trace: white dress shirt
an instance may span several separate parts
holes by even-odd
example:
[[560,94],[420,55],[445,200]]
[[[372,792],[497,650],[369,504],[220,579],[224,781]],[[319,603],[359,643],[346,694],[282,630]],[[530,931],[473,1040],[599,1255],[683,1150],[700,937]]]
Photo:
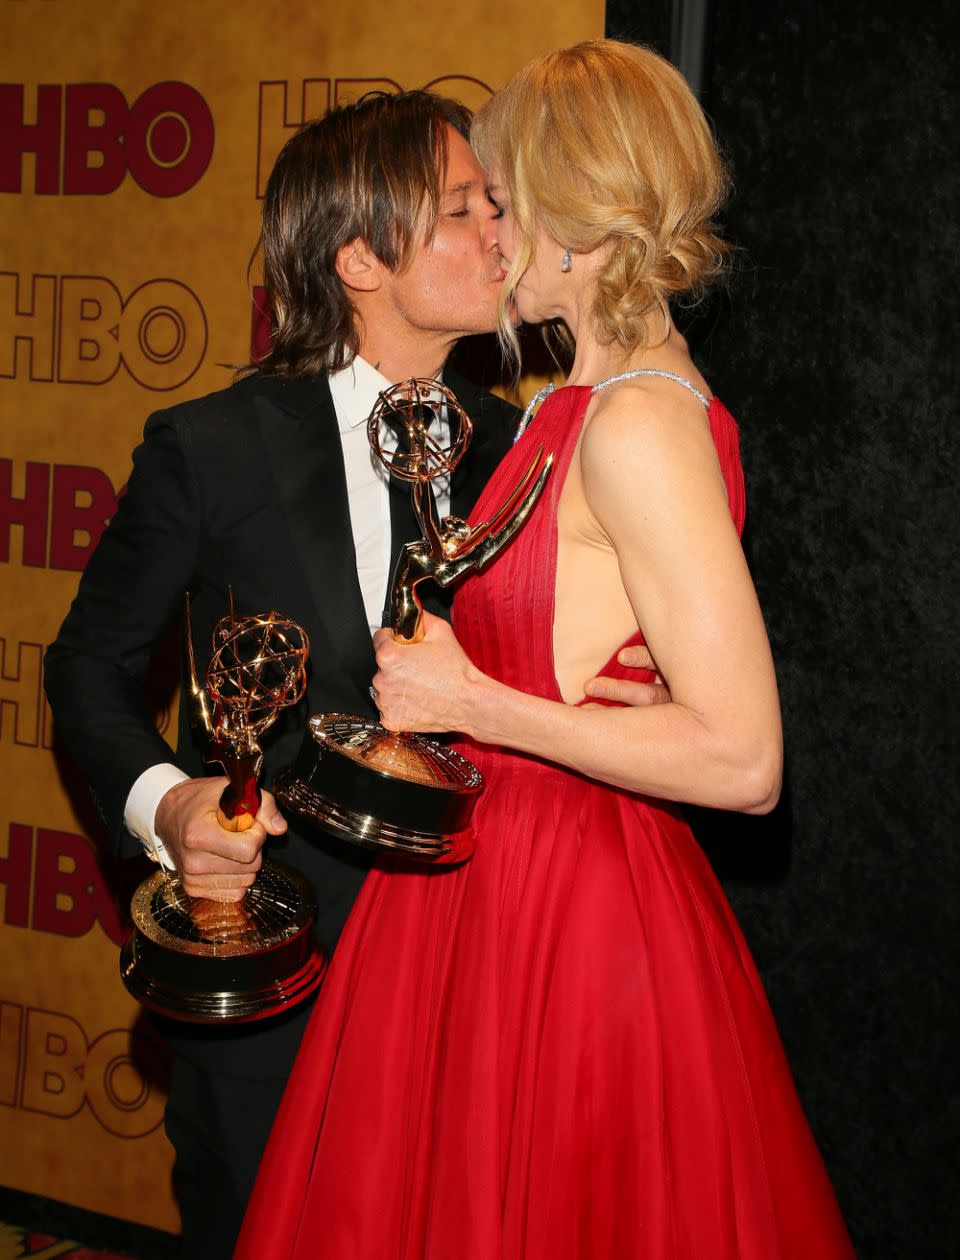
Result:
[[[368,624],[372,633],[380,628],[390,574],[391,534],[388,473],[370,451],[366,429],[367,420],[382,390],[390,388],[391,382],[359,356],[351,366],[328,376],[343,451],[349,511],[359,582]],[[169,869],[175,868],[154,829],[156,809],[168,789],[190,777],[173,764],[161,763],[151,767],[137,778],[128,795],[123,818],[127,829],[140,840],[146,853]],[[450,510],[450,477],[446,476],[432,482],[438,513],[445,516]],[[449,425],[443,416],[430,429],[443,446],[449,439]],[[383,444],[388,451],[396,448],[395,436],[388,434]],[[326,493],[326,488],[318,485],[317,493]]]

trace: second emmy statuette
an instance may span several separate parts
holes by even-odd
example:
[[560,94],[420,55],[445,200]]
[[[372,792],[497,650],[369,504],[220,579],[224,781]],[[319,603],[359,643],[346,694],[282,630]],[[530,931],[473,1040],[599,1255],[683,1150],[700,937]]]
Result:
[[[326,830],[360,845],[431,863],[463,862],[472,854],[474,842],[468,822],[484,781],[476,767],[446,744],[417,734],[388,732],[376,722],[338,713],[311,716],[297,760],[277,776],[273,788],[280,804],[311,819]],[[439,520],[429,483],[453,472],[469,445],[473,425],[454,395],[435,380],[411,379],[382,392],[367,425],[371,449],[393,478],[409,484],[421,537],[402,548],[393,577],[389,603],[389,626],[400,643],[416,643],[422,636],[422,606],[416,588],[428,578],[445,587],[491,561],[522,527],[544,488],[553,458],[539,450],[512,493],[491,518],[472,526],[452,514]],[[442,445],[430,425],[442,415],[449,426],[449,443]],[[395,447],[385,442],[385,431],[394,433]]]
[[[198,1023],[250,1022],[288,1009],[311,994],[322,978],[325,962],[311,935],[315,909],[311,889],[300,873],[266,861],[242,899],[233,903],[188,896],[177,874],[162,869],[140,884],[130,905],[134,928],[121,953],[121,975],[130,993],[145,1006],[171,1018]],[[261,800],[258,779],[263,758],[258,739],[286,706],[296,704],[304,694],[309,643],[301,627],[275,613],[238,617],[231,611],[214,628],[212,654],[202,688],[195,669],[188,600],[185,609],[185,632],[191,696],[191,726],[205,747],[206,761],[220,763],[229,781],[220,798],[217,820],[227,832],[242,832],[254,822]]]

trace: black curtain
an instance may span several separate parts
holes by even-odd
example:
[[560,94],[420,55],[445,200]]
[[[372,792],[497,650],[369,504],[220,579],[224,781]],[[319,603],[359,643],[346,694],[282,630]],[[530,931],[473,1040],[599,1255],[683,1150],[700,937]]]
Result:
[[[782,693],[788,760],[787,798],[769,821],[703,816],[699,827],[759,963],[800,1090],[862,1260],[937,1260],[960,1253],[954,1190],[958,1109],[955,984],[960,819],[954,698],[958,669],[957,444],[958,213],[956,56],[947,3],[772,4],[767,0],[717,0],[709,16],[704,102],[732,171],[736,190],[724,222],[741,251],[730,290],[687,321],[698,357],[714,388],[740,419],[748,493],[748,552],[773,643]],[[654,44],[669,54],[669,4],[608,3],[607,35]]]

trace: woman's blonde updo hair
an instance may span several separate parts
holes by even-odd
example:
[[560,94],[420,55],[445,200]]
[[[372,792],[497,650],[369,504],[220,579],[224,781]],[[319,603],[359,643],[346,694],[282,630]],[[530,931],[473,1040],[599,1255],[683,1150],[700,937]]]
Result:
[[609,242],[609,257],[599,271],[594,312],[596,334],[601,342],[622,344],[625,353],[646,344],[649,315],[663,311],[674,294],[697,298],[723,270],[727,250],[712,222],[728,190],[728,178],[703,112],[681,74],[651,49],[609,40],[594,40],[549,53],[524,66],[476,115],[470,138],[481,163],[500,171],[522,239],[509,268],[501,300],[501,340],[508,355],[516,360],[518,340],[509,316],[511,293],[532,259],[538,221],[558,243],[576,253],[588,253]]

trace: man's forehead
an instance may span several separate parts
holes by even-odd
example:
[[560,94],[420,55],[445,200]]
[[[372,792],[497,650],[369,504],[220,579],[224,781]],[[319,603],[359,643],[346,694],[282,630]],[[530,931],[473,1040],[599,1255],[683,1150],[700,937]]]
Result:
[[479,175],[471,179],[460,179],[455,182],[445,184],[443,191],[444,197],[450,197],[464,193],[468,193],[484,185],[483,178]]
[[443,174],[442,193],[445,197],[483,187],[485,183],[485,176],[480,164],[465,138],[448,124],[447,140],[446,168]]

